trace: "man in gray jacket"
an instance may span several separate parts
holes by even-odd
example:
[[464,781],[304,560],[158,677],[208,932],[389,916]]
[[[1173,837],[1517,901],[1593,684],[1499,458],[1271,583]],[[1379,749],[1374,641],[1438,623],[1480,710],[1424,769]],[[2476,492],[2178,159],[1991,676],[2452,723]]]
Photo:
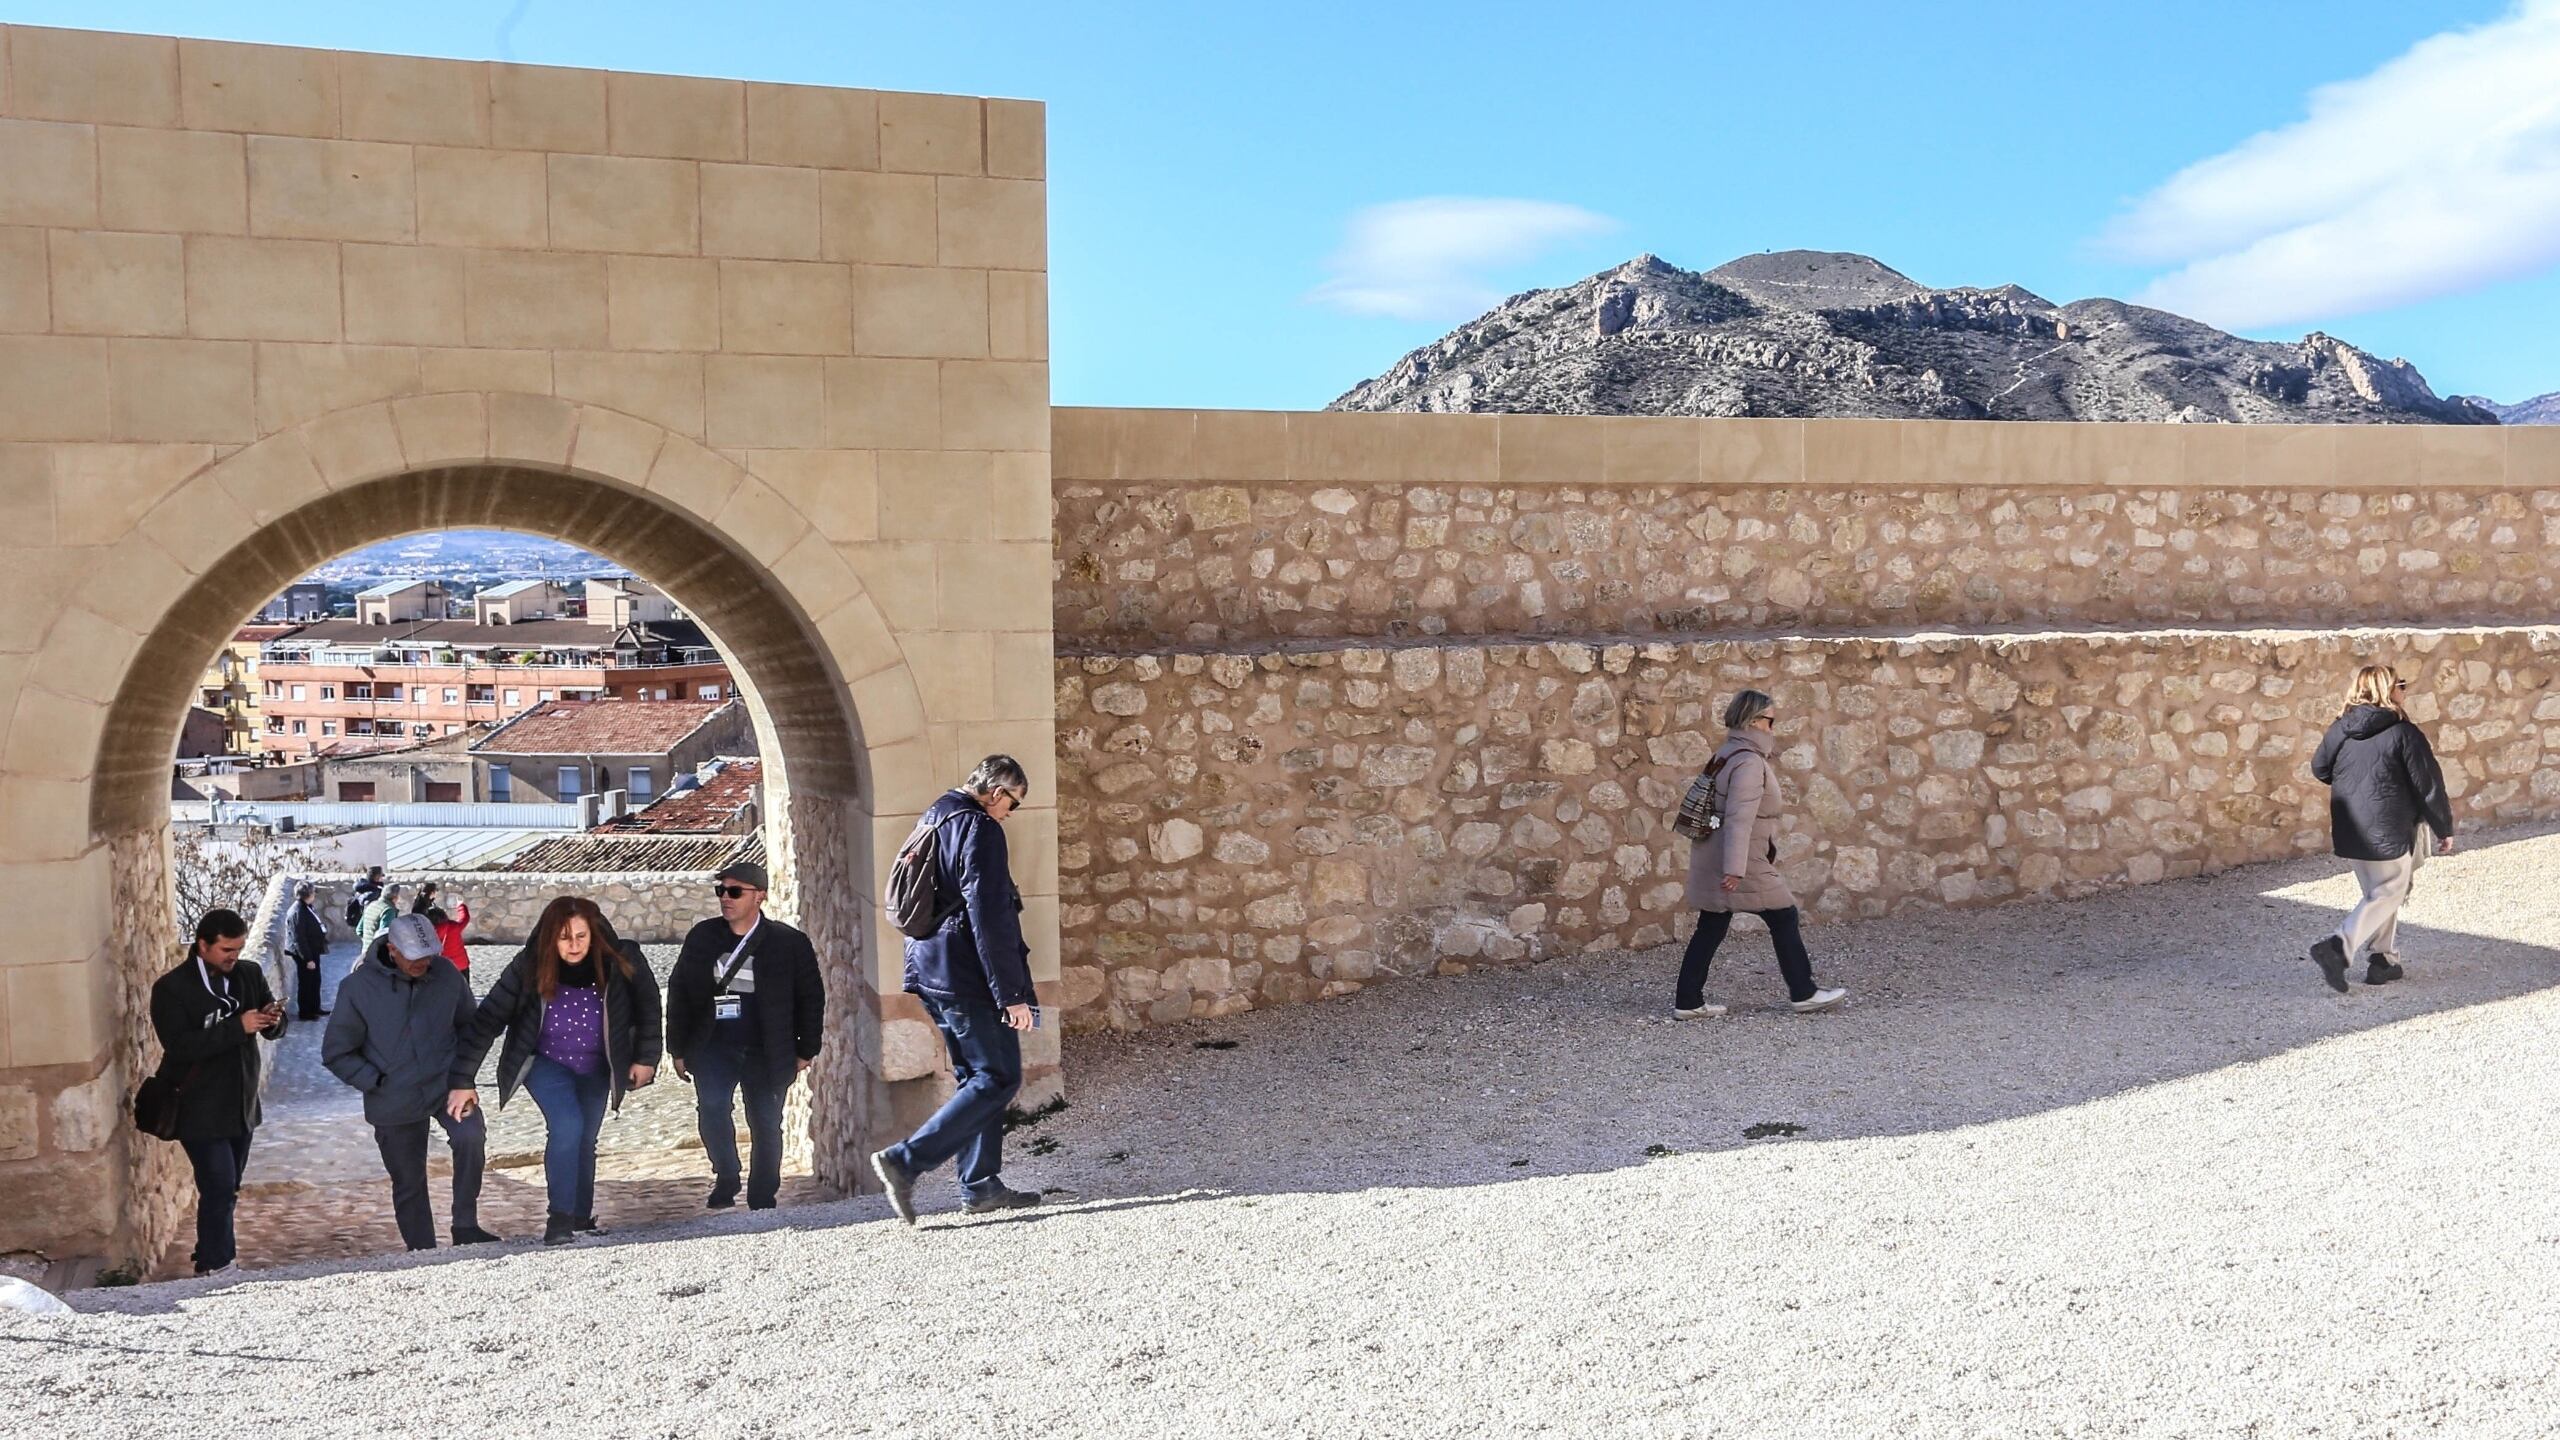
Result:
[[468,980],[444,957],[434,924],[421,915],[401,915],[390,921],[341,986],[323,1040],[322,1059],[329,1070],[364,1095],[364,1110],[392,1184],[394,1209],[403,1241],[411,1251],[435,1248],[434,1219],[426,1191],[429,1120],[443,1125],[453,1156],[452,1239],[457,1246],[500,1239],[477,1225],[477,1205],[486,1155],[486,1121],[476,1110],[457,1121],[444,1108],[456,1050],[472,1029],[476,1006]]

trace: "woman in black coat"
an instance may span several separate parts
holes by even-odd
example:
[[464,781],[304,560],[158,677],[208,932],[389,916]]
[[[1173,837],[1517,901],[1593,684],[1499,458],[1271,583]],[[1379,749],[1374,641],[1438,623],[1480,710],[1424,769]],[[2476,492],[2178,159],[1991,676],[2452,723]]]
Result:
[[638,947],[619,940],[592,901],[563,895],[546,907],[533,937],[479,1003],[472,1032],[456,1052],[447,1109],[458,1121],[477,1106],[476,1075],[489,1047],[503,1033],[497,1077],[502,1109],[520,1086],[531,1093],[546,1125],[545,1166],[549,1213],[544,1243],[564,1244],[578,1232],[600,1230],[594,1216],[596,1154],[603,1117],[628,1091],[651,1084],[663,1047],[661,992]]
[[235,911],[218,907],[202,916],[186,956],[152,985],[149,1017],[164,1052],[158,1073],[176,1087],[177,1139],[190,1160],[199,1194],[193,1268],[198,1276],[229,1271],[237,1258],[233,1212],[253,1133],[261,1119],[259,1039],[273,1041],[283,1033],[286,1018],[259,965],[239,963],[250,927]]
[[2407,684],[2385,665],[2360,668],[2341,712],[2325,734],[2311,763],[2314,777],[2330,787],[2333,852],[2350,861],[2363,894],[2338,931],[2315,942],[2310,953],[2330,988],[2346,994],[2349,961],[2360,951],[2370,951],[2365,983],[2375,986],[2399,979],[2406,973],[2396,959],[2397,918],[2432,836],[2436,854],[2452,853],[2453,816],[2442,774],[2427,738],[2400,708]]

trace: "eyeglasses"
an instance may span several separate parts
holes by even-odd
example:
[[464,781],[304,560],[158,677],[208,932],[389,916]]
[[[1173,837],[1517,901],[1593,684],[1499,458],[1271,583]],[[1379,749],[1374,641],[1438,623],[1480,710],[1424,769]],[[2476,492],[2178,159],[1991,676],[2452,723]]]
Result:
[[752,892],[751,887],[735,884],[715,884],[713,888],[717,896],[729,899],[743,898]]

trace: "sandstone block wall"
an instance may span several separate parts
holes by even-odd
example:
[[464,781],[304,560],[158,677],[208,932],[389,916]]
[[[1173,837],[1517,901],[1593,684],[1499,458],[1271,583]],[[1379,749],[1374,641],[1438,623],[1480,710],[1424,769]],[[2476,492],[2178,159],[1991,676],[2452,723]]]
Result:
[[1068,1024],[1131,1027],[1344,993],[1374,981],[1598,949],[1657,946],[1687,932],[1687,843],[1667,828],[1684,788],[1718,743],[1721,701],[1744,686],[1771,691],[1782,716],[1775,759],[1795,808],[1780,861],[1811,917],[1878,917],[1902,908],[2063,897],[2325,849],[2327,794],[2306,767],[2358,664],[2390,662],[2414,683],[2408,706],[2435,739],[2463,825],[2560,812],[2560,629],[2515,628],[2402,632],[2267,632],[1598,644],[1576,641],[1239,654],[1063,658],[1058,663]]

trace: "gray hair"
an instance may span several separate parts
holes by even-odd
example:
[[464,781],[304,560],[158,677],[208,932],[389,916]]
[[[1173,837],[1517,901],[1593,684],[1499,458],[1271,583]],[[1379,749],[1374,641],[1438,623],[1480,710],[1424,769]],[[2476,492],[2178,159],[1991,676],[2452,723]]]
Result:
[[985,757],[962,784],[963,790],[980,797],[990,796],[999,790],[1027,792],[1029,785],[1028,777],[1022,766],[1009,755],[996,754]]
[[1737,693],[1728,703],[1723,713],[1723,725],[1729,730],[1739,730],[1774,708],[1775,702],[1771,695],[1755,689],[1746,689]]
[[314,886],[308,882],[298,882],[293,889],[297,899],[306,901],[312,898],[315,893]]
[[388,886],[381,892],[381,899],[395,902],[407,896],[409,889],[406,885],[394,883]]

